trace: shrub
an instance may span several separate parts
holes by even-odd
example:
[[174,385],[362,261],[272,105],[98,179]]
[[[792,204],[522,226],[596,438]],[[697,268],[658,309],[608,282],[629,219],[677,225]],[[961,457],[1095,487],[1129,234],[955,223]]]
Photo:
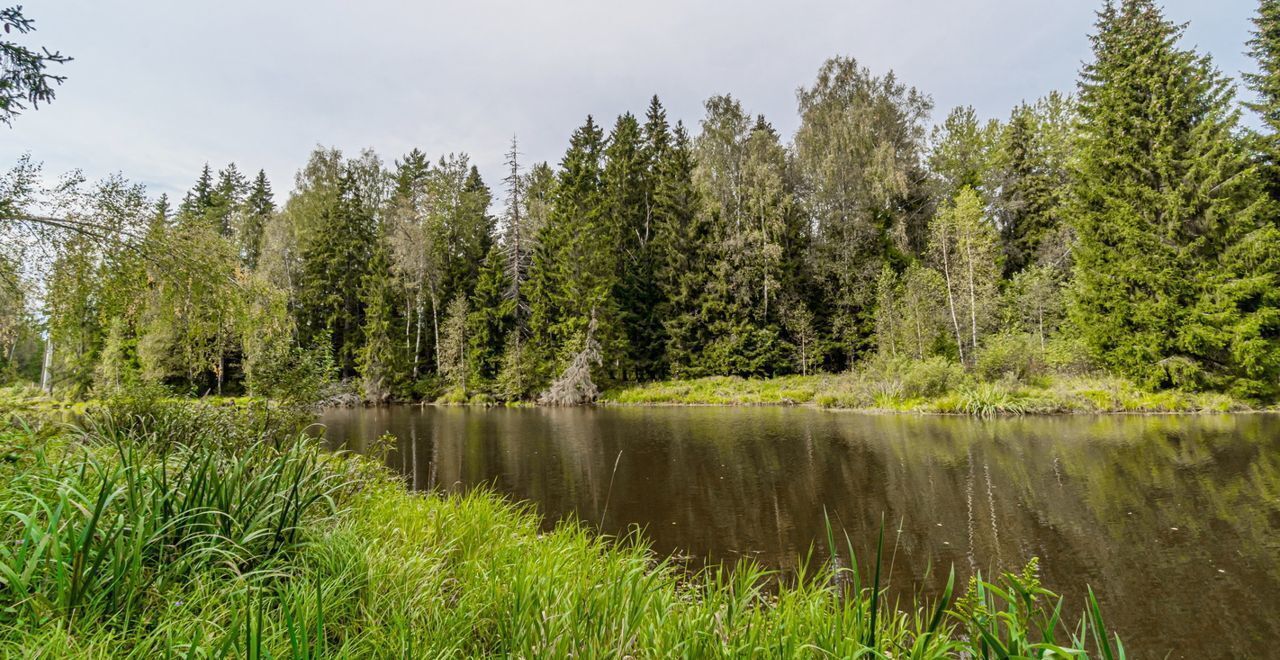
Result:
[[968,383],[970,378],[961,365],[947,358],[940,356],[934,356],[924,360],[910,363],[902,375],[902,388],[905,396],[915,398],[930,398],[940,396]]
[[1096,370],[1097,366],[1086,344],[1074,334],[1064,332],[1053,335],[1046,343],[1044,356],[1047,367],[1056,373],[1082,375]]
[[1035,376],[1042,374],[1045,368],[1041,349],[1036,338],[1031,335],[1023,333],[1001,333],[987,337],[978,353],[975,370],[980,379],[987,381],[1008,380],[1016,382],[1026,382]]

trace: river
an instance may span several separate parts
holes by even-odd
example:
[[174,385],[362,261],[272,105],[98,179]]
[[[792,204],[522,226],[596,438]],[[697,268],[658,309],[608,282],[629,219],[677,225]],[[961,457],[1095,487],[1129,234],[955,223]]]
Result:
[[1026,417],[993,419],[831,412],[805,408],[692,407],[532,409],[403,407],[328,410],[321,417],[331,444],[365,452],[384,431],[400,438],[385,460],[416,490],[486,487],[534,505],[550,525],[571,516],[612,535],[640,529],[657,552],[695,566],[750,557],[772,568],[789,569],[811,550],[824,556],[827,518],[840,536],[847,533],[864,566],[871,556],[883,521],[892,589],[906,600],[913,589],[939,594],[953,565],[961,586],[971,573],[1019,570],[1030,557],[1039,557],[1043,583],[1066,597],[1065,610],[1073,624],[1082,610],[1085,584],[1098,593],[1108,625],[1120,633],[1132,657],[1275,657],[1280,635],[1280,415]]

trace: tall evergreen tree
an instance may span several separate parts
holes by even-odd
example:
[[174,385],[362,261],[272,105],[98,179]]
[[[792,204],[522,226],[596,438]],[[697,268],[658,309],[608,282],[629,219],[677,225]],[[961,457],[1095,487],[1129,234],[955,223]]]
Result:
[[245,201],[238,233],[242,263],[250,270],[256,269],[262,249],[264,231],[267,223],[275,211],[275,204],[272,190],[264,170],[260,170],[252,183]]
[[506,296],[509,289],[506,255],[501,246],[495,245],[487,256],[474,288],[467,320],[468,363],[472,372],[482,381],[491,382],[498,377],[508,334],[515,332],[516,300]]
[[360,296],[364,314],[361,336],[362,343],[357,353],[357,368],[363,382],[364,396],[367,401],[382,403],[388,400],[399,387],[399,381],[404,374],[394,315],[397,303],[386,242],[378,241],[374,246],[369,264],[361,282]]
[[431,164],[425,153],[415,147],[401,160],[396,161],[396,172],[394,178],[395,182],[394,197],[403,198],[410,196],[425,183],[431,168]]
[[236,217],[241,210],[248,187],[248,184],[234,163],[230,163],[227,167],[219,171],[217,183],[213,191],[211,204],[206,212],[208,220],[217,232],[224,237],[230,237],[237,224]]
[[376,247],[376,227],[367,205],[357,194],[357,173],[338,151],[319,149],[299,177],[299,190],[289,202],[302,234],[300,280],[298,284],[299,324],[304,345],[328,336],[335,364],[342,376],[356,375],[364,320],[364,303],[361,290]]
[[[1084,338],[1105,364],[1147,386],[1224,386],[1252,396],[1275,389],[1280,325],[1273,299],[1258,284],[1276,276],[1259,270],[1268,264],[1262,245],[1273,245],[1275,231],[1258,217],[1263,204],[1256,173],[1236,135],[1238,113],[1233,107],[1231,86],[1206,57],[1178,47],[1183,28],[1166,20],[1152,0],[1109,1],[1100,12],[1093,41],[1094,59],[1084,69],[1080,86],[1081,137],[1071,213],[1077,237],[1071,317]],[[1224,267],[1223,254],[1253,254],[1239,261],[1241,268]]]
[[206,162],[193,188],[187,192],[178,209],[179,215],[187,222],[203,220],[208,212],[215,204],[215,187],[212,168]]
[[629,380],[651,379],[657,377],[662,353],[661,324],[653,313],[659,292],[654,281],[653,229],[648,200],[651,183],[644,135],[636,118],[628,113],[619,117],[610,136],[604,154],[605,162],[602,177],[605,204],[603,221],[610,226],[609,233],[617,237],[617,272],[614,294],[620,313],[620,321],[626,333],[629,353],[617,363],[618,377]]
[[1250,54],[1258,61],[1258,72],[1244,74],[1244,80],[1256,95],[1256,99],[1245,105],[1258,114],[1262,121],[1262,129],[1257,136],[1256,147],[1262,166],[1262,177],[1267,191],[1272,200],[1280,203],[1280,0],[1260,0],[1257,15],[1252,19],[1255,27],[1252,39],[1248,42]]
[[941,124],[933,129],[931,137],[931,148],[928,159],[929,168],[935,179],[932,186],[936,204],[941,205],[955,198],[963,188],[967,187],[986,195],[991,192],[988,188],[989,176],[996,158],[1001,127],[997,121],[982,122],[972,106],[955,107]]
[[616,247],[618,240],[613,225],[605,221],[606,203],[602,181],[603,133],[589,116],[586,123],[574,132],[562,161],[547,223],[542,227],[531,270],[530,282],[532,343],[542,354],[538,362],[538,380],[544,383],[561,370],[584,342],[589,325],[596,324],[595,336],[604,349],[604,362],[611,366],[627,355],[613,295],[617,269]]
[[1054,92],[1034,105],[1022,104],[1015,109],[1000,135],[992,169],[987,181],[990,191],[990,202],[1000,229],[1004,248],[1006,274],[1011,275],[1035,263],[1040,256],[1042,242],[1060,227],[1070,177],[1067,168],[1070,146],[1071,101]]
[[711,247],[712,235],[709,218],[701,209],[699,192],[693,179],[696,166],[691,140],[682,123],[676,123],[670,147],[656,164],[654,196],[655,249],[658,255],[656,278],[662,297],[657,316],[662,319],[665,334],[664,367],[672,376],[683,377],[706,374],[706,366],[700,359],[710,340],[708,329],[703,320],[703,300],[714,257]]

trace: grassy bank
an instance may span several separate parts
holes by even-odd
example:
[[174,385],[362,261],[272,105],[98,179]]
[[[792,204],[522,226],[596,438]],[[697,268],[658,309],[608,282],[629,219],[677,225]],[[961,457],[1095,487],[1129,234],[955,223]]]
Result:
[[1018,414],[1221,412],[1251,410],[1249,405],[1222,394],[1166,390],[1158,392],[1143,391],[1124,379],[1094,375],[1047,375],[1023,380],[1003,379],[984,382],[955,365],[940,361],[925,361],[835,375],[791,376],[762,379],[719,377],[653,383],[607,391],[602,399],[605,403],[637,405],[809,405],[831,409],[977,415]]
[[880,599],[879,569],[814,568],[795,584],[773,589],[764,572],[748,565],[690,576],[652,555],[642,543],[610,541],[573,524],[542,534],[534,514],[489,494],[446,496],[411,494],[396,479],[367,460],[323,453],[280,414],[249,419],[231,408],[154,403],[90,412],[82,430],[10,423],[0,431],[0,508],[7,521],[0,531],[0,654],[51,657],[416,657],[498,655],[530,657],[664,656],[701,657],[864,655],[925,658],[989,651],[1047,657],[1055,643],[1108,656],[1118,651],[1094,609],[1069,629],[1052,614],[1057,600],[1039,587],[1033,572],[1001,579],[999,588],[974,584],[966,594],[899,608]]

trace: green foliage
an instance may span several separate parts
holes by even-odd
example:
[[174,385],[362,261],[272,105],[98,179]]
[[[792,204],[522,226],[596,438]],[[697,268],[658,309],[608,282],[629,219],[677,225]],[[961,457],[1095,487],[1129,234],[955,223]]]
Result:
[[185,403],[144,416],[102,413],[74,438],[5,428],[0,441],[22,453],[17,464],[0,463],[0,506],[14,522],[0,531],[1,604],[0,654],[15,655],[35,649],[59,657],[161,657],[176,656],[312,657],[538,655],[742,657],[766,649],[788,657],[820,652],[842,658],[873,655],[929,658],[978,653],[993,640],[1034,657],[1049,657],[1035,644],[1055,643],[1071,654],[1112,642],[1093,599],[1073,638],[1050,609],[1057,600],[1027,573],[1010,586],[980,583],[970,595],[953,602],[951,585],[935,598],[892,603],[884,595],[886,548],[882,540],[864,573],[847,537],[837,549],[837,531],[829,528],[827,551],[849,557],[848,565],[803,566],[795,580],[782,580],[749,561],[692,574],[654,555],[638,537],[608,540],[571,521],[547,530],[534,512],[482,490],[460,495],[414,493],[363,458],[327,455],[308,439],[273,432],[257,437],[251,420],[229,432],[230,444],[206,443],[212,418]]
[[1041,347],[1037,344],[1035,336],[1026,333],[1012,332],[1003,332],[987,337],[977,357],[975,372],[979,378],[991,381],[1003,380],[1017,382],[1026,382],[1042,374],[1045,368]]
[[317,453],[305,435],[277,448],[260,443],[228,451],[218,445],[190,444],[162,434],[180,425],[162,417],[119,418],[109,411],[90,414],[76,440],[82,448],[65,448],[66,461],[55,461],[35,445],[34,462],[8,485],[2,497],[5,517],[11,520],[0,556],[4,607],[0,617],[9,631],[57,627],[70,633],[101,630],[105,626],[125,631],[141,629],[157,595],[178,588],[193,577],[210,574],[239,575],[260,570],[300,550],[302,526],[334,511],[334,495],[351,486],[345,472],[330,465],[335,459]]
[[1075,118],[1073,101],[1055,92],[1033,105],[1022,104],[1015,109],[1000,135],[994,164],[984,183],[991,192],[993,209],[1000,229],[1003,246],[1005,274],[1014,274],[1033,264],[1042,264],[1057,257],[1048,252],[1055,246],[1047,242],[1062,224],[1070,178],[1068,165],[1072,150]]
[[297,295],[300,337],[306,346],[325,336],[329,338],[335,362],[342,377],[354,375],[361,345],[365,311],[361,290],[377,245],[377,228],[375,214],[378,193],[361,184],[383,177],[381,164],[371,152],[346,163],[338,150],[318,149],[300,175],[299,190],[284,208],[300,235],[300,270]]
[[531,344],[538,352],[535,381],[544,384],[570,362],[572,352],[582,345],[589,323],[597,323],[597,338],[610,365],[626,355],[625,335],[619,324],[618,302],[613,294],[617,275],[617,254],[613,248],[619,241],[617,228],[606,221],[606,200],[602,183],[603,133],[589,116],[586,123],[573,133],[570,146],[561,163],[550,216],[540,231],[530,276],[530,325],[533,335]]
[[957,601],[953,616],[960,620],[962,629],[974,647],[975,656],[1005,658],[1040,658],[1071,657],[1093,646],[1097,657],[1112,660],[1125,658],[1123,646],[1118,637],[1111,638],[1100,615],[1100,608],[1090,589],[1088,609],[1075,631],[1067,630],[1061,618],[1061,599],[1041,586],[1038,576],[1038,562],[1032,559],[1021,573],[1003,573],[997,583],[985,582],[980,575],[971,579],[967,592]]
[[1254,138],[1254,148],[1260,158],[1263,184],[1272,202],[1280,201],[1280,3],[1275,0],[1259,0],[1257,14],[1253,19],[1254,27],[1253,38],[1248,42],[1249,52],[1258,63],[1258,71],[1243,74],[1244,81],[1256,94],[1257,100],[1244,104],[1258,115],[1263,123],[1263,128]]
[[454,390],[461,392],[464,399],[468,390],[468,377],[472,366],[468,358],[468,343],[467,328],[470,309],[466,298],[460,294],[450,302],[441,331],[440,358],[440,373]]
[[801,125],[795,137],[796,165],[807,193],[801,201],[814,228],[814,249],[819,256],[811,268],[824,297],[821,326],[829,329],[829,335],[837,350],[832,356],[847,366],[871,345],[876,279],[885,260],[893,257],[893,236],[901,236],[900,249],[919,251],[923,246],[923,223],[928,219],[919,204],[903,203],[917,195],[914,183],[921,180],[926,120],[933,106],[926,95],[901,83],[892,72],[878,77],[850,58],[836,57],[824,62],[813,85],[798,92]]
[[[1251,331],[1272,326],[1274,303],[1247,282],[1251,275],[1268,278],[1257,270],[1232,268],[1228,254],[1250,253],[1267,243],[1257,173],[1235,135],[1238,123],[1229,80],[1214,70],[1208,58],[1176,46],[1183,29],[1167,20],[1150,0],[1126,0],[1118,5],[1108,4],[1099,15],[1093,61],[1085,68],[1080,97],[1082,129],[1071,216],[1077,235],[1071,315],[1076,327],[1104,365],[1132,378],[1145,387],[1231,388],[1258,392],[1274,386],[1274,377],[1257,378],[1270,369],[1280,348],[1273,330]],[[1257,339],[1235,344],[1240,331]]]

